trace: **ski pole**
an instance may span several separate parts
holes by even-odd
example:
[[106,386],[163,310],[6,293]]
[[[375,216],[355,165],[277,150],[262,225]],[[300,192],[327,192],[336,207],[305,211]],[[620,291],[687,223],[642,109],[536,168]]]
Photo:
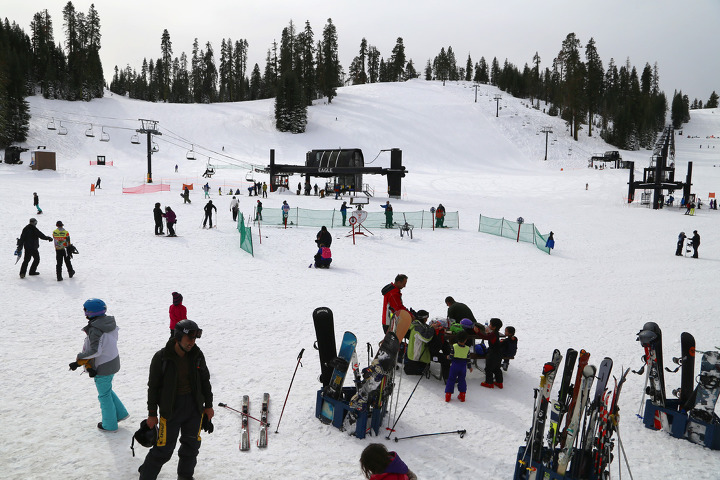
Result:
[[415,435],[411,436],[401,437],[395,437],[394,441],[397,442],[400,440],[415,438],[429,436],[449,434],[459,434],[460,438],[464,438],[466,432],[465,428],[460,430],[441,432],[432,433]]
[[[400,370],[400,375],[398,383],[397,389],[393,391],[393,395],[395,396],[395,405],[394,409],[392,409],[394,415],[397,415],[397,409],[399,402],[399,395],[401,387],[402,380],[404,367]],[[405,349],[407,349],[407,345],[405,339],[403,339],[402,345],[405,345]],[[388,415],[388,427],[389,425],[390,415]]]
[[395,420],[391,429],[386,439],[389,440],[391,435],[395,430],[395,427],[399,421],[399,420],[408,404],[417,388],[420,382],[424,377],[429,369],[430,365],[428,364],[425,368],[422,375],[419,378],[413,390],[407,400],[403,408],[400,413]]
[[625,451],[624,446],[621,439],[619,431],[619,426],[616,418],[613,418],[612,421],[615,425],[615,433],[617,433],[618,438],[618,442],[620,446],[625,462],[628,472],[630,476],[631,480],[634,480],[631,472],[629,464],[627,455]]
[[233,408],[223,403],[218,403],[218,406],[223,407],[241,415],[249,418],[259,422],[261,425],[265,425],[269,426],[270,424],[267,422],[263,422],[263,421],[248,414]]
[[298,367],[301,366],[301,360],[305,349],[303,348],[300,352],[297,358],[297,363],[291,381],[290,385],[288,389],[279,420],[275,432],[277,435],[279,427],[289,395]]

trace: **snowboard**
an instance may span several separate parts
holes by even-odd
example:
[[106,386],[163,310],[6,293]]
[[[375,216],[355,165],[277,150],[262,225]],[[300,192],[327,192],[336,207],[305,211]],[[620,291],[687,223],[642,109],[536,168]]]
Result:
[[680,364],[681,372],[681,385],[679,392],[675,392],[679,398],[681,406],[686,410],[691,410],[694,405],[694,397],[693,393],[695,380],[695,340],[693,335],[684,331],[681,335],[681,357],[673,360]]
[[412,322],[412,315],[406,310],[401,310],[393,315],[392,318],[391,328],[396,334],[397,338],[401,341],[405,336]]
[[381,344],[375,357],[367,368],[362,371],[365,378],[360,388],[350,401],[350,407],[356,410],[361,410],[367,405],[370,398],[375,396],[387,375],[394,372],[395,362],[399,348],[399,342],[398,338],[394,332],[388,331]]
[[[324,388],[323,395],[328,398],[339,399],[342,392],[342,386],[357,343],[356,337],[353,333],[345,331],[337,358],[332,362],[334,367],[329,384]],[[330,402],[324,400],[321,410],[321,415],[320,420],[324,423],[328,424],[332,423],[334,414],[334,405]]]
[[269,393],[264,393],[263,398],[261,410],[261,422],[260,427],[259,438],[257,444],[258,448],[263,448],[267,447],[267,440],[268,422],[267,424],[269,409]]
[[316,334],[316,341],[314,346],[317,351],[318,349],[321,368],[320,381],[324,388],[328,386],[333,370],[331,363],[337,356],[337,352],[334,329],[333,312],[327,307],[319,307],[314,310],[312,315]]
[[[662,333],[660,328],[655,322],[647,322],[638,334],[638,339],[645,350],[645,354],[644,358],[648,369],[647,374],[648,385],[646,392],[654,405],[665,407],[666,401],[664,374],[662,351]],[[657,419],[654,426],[658,430],[664,430],[669,433],[671,430],[670,424],[667,414],[658,410]]]
[[687,429],[687,438],[694,443],[705,445],[706,426],[691,420],[697,420],[707,423],[714,423],[714,412],[720,393],[720,352],[716,351],[708,351],[703,354],[697,388],[695,394],[696,395],[694,408],[689,413],[689,419]]

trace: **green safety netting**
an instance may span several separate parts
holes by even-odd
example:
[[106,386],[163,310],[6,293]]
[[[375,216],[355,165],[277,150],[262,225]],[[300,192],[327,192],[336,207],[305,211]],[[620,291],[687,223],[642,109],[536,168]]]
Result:
[[237,228],[240,234],[240,248],[254,256],[251,229],[251,227],[246,227],[245,225],[244,216],[241,212],[238,219]]
[[[342,217],[339,210],[313,210],[296,207],[289,210],[287,226],[299,226],[337,228],[342,228]],[[394,211],[393,216],[393,223],[395,227],[408,223],[415,228],[433,228],[434,216],[432,212],[423,210],[414,212],[402,212]],[[282,210],[278,208],[263,208],[261,221],[262,225],[273,226],[283,226]],[[368,212],[367,218],[363,221],[362,226],[369,229],[376,228],[385,228],[386,224],[385,212]],[[459,212],[445,212],[443,228],[459,228]],[[353,210],[348,209],[345,227],[350,227],[349,220]],[[255,209],[253,222],[257,221],[257,209]]]
[[504,218],[498,219],[480,215],[478,232],[491,234],[513,239],[534,244],[538,249],[549,254],[551,250],[545,246],[549,234],[541,234],[533,223],[519,223],[515,221],[511,221]]

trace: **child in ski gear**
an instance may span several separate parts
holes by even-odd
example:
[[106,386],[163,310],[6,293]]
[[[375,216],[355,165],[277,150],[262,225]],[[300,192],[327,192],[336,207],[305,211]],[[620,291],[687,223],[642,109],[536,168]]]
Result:
[[207,183],[202,187],[205,195],[204,199],[205,198],[209,198],[209,192],[210,190],[209,183]]
[[385,218],[386,220],[385,224],[385,228],[393,228],[393,209],[389,201],[388,202],[387,200],[385,205],[381,205],[381,208],[385,209]]
[[[346,226],[347,209],[347,205],[345,201],[344,200],[340,208],[340,212],[342,217],[342,226]],[[315,186],[316,190],[316,196],[317,194],[317,185]]]
[[167,227],[169,232],[167,236],[171,237],[175,237],[176,235],[174,230],[174,226],[176,222],[176,216],[174,212],[169,206],[166,206],[164,215],[162,216],[166,218]]
[[465,345],[468,339],[468,334],[463,331],[456,336],[457,342],[452,347],[452,352],[448,357],[451,361],[450,371],[445,390],[445,401],[449,402],[454,391],[455,385],[457,383],[459,393],[458,398],[461,402],[465,402],[465,395],[467,388],[466,379],[466,371],[469,370],[472,372],[472,367],[468,355],[470,351],[470,347]]
[[402,295],[401,290],[406,286],[408,277],[403,274],[398,274],[395,278],[394,282],[387,285],[381,290],[383,297],[383,310],[382,325],[384,333],[387,333],[390,326],[390,321],[391,313],[399,312],[401,310],[408,310],[402,303]]
[[456,302],[452,296],[445,297],[445,302],[448,307],[447,314],[448,319],[458,322],[465,318],[469,319],[475,322],[476,320],[472,312],[468,306],[464,303]]
[[71,263],[71,257],[70,253],[71,243],[69,233],[65,230],[62,222],[59,221],[55,223],[57,227],[53,232],[53,236],[56,253],[56,269],[57,281],[62,281],[62,266],[64,262],[67,269],[69,278],[73,277],[75,273]]
[[332,257],[330,248],[326,247],[323,243],[320,243],[318,251],[314,257],[315,262],[314,264],[315,268],[323,268],[328,269],[332,261]]
[[435,212],[436,221],[435,228],[444,228],[444,223],[445,209],[443,205],[441,204],[440,203]]
[[681,232],[678,236],[677,246],[675,254],[677,256],[681,256],[683,255],[682,251],[683,245],[684,247],[686,237],[685,232]]
[[488,348],[486,354],[485,381],[480,384],[484,387],[489,388],[497,387],[503,389],[503,376],[501,366],[502,360],[502,356],[499,339],[499,331],[502,327],[502,321],[498,318],[491,318],[489,325],[482,331],[482,325],[478,325],[476,329],[476,337],[488,341]]
[[118,335],[118,328],[114,317],[106,315],[107,305],[100,299],[93,298],[87,300],[83,305],[84,313],[89,323],[82,329],[86,335],[83,346],[83,350],[78,354],[75,361],[69,364],[71,371],[82,365],[95,382],[102,414],[102,421],[97,424],[97,428],[104,431],[117,431],[119,422],[125,419],[130,415],[112,388],[112,382],[114,375],[120,368],[119,352],[117,347]]
[[551,231],[549,234],[549,235],[546,242],[545,247],[550,249],[550,250],[554,249],[554,243],[555,245],[554,237],[554,233]]
[[163,213],[161,207],[161,203],[157,202],[153,211],[155,223],[155,235],[164,235],[163,228],[163,223],[162,219],[163,217]]
[[283,223],[286,227],[289,214],[290,208],[286,201],[283,201],[283,203],[282,208],[281,206],[282,212]]
[[171,306],[169,307],[170,327],[170,332],[171,338],[174,334],[175,326],[179,321],[187,319],[187,311],[186,307],[182,303],[183,297],[180,293],[176,292],[172,292],[172,296],[173,300]]
[[37,193],[35,191],[33,194],[33,205],[36,207],[38,215],[43,213],[41,208],[39,206],[39,198]]
[[502,370],[507,371],[509,364],[509,360],[515,357],[517,350],[518,339],[515,336],[515,328],[511,326],[507,326],[504,331],[505,337],[500,340],[500,346],[502,361],[501,366]]
[[[159,436],[156,445],[151,448],[139,470],[141,480],[156,479],[162,467],[172,457],[179,435],[181,445],[178,451],[179,459],[177,469],[178,478],[193,478],[197,457],[201,443],[200,434],[201,426],[209,432],[213,431],[209,422],[214,416],[212,391],[209,372],[203,353],[196,344],[196,339],[201,338],[202,331],[194,321],[186,319],[178,322],[175,327],[175,335],[153,356],[150,367],[147,398],[148,411],[147,426],[152,429],[159,424]],[[203,418],[207,418],[207,422],[203,423]]]
[[700,245],[700,236],[696,230],[693,231],[694,234],[690,241],[693,249],[693,253],[692,258],[698,258],[698,249]]
[[212,222],[212,214],[213,208],[216,212],[217,211],[217,209],[210,199],[204,208],[205,215],[203,223],[203,228],[207,228],[206,227],[208,220],[211,228],[213,227]]
[[317,233],[315,242],[319,248],[320,244],[323,244],[329,248],[332,242],[332,236],[327,229],[326,226],[322,226],[320,231]]
[[37,268],[40,262],[39,249],[39,239],[46,240],[52,242],[52,238],[45,235],[36,227],[37,221],[35,218],[31,218],[28,225],[23,228],[18,244],[19,249],[25,249],[25,254],[20,271],[20,278],[24,278],[26,274],[28,265],[32,258],[32,263],[30,266],[29,276],[39,275]]
[[432,356],[429,343],[435,335],[435,330],[433,326],[427,324],[429,316],[428,312],[424,310],[415,311],[415,317],[412,322],[409,329],[409,339],[404,361],[404,372],[409,375],[422,375],[426,367],[430,364]]
[[383,444],[373,443],[367,446],[363,451],[360,458],[360,462],[361,468],[366,479],[373,480],[417,480],[417,477],[400,458],[396,452],[389,452]]
[[234,196],[233,195],[230,205],[230,209],[232,213],[232,217],[234,222],[238,220],[237,219],[239,208],[239,203],[236,197]]

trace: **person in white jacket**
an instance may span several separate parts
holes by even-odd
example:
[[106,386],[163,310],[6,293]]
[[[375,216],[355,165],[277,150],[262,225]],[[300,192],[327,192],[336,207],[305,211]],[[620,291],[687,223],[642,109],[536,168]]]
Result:
[[238,221],[237,220],[238,213],[239,209],[239,203],[236,197],[234,195],[230,203],[230,209],[232,213],[232,217],[234,222]]
[[112,388],[113,375],[120,370],[120,359],[117,345],[118,337],[118,329],[114,317],[106,315],[107,305],[100,299],[93,298],[87,300],[83,305],[84,311],[89,323],[82,329],[86,334],[82,351],[78,354],[75,361],[70,364],[70,369],[74,370],[82,365],[95,382],[102,414],[102,421],[97,424],[97,428],[104,431],[118,431],[118,422],[125,419],[130,415]]

